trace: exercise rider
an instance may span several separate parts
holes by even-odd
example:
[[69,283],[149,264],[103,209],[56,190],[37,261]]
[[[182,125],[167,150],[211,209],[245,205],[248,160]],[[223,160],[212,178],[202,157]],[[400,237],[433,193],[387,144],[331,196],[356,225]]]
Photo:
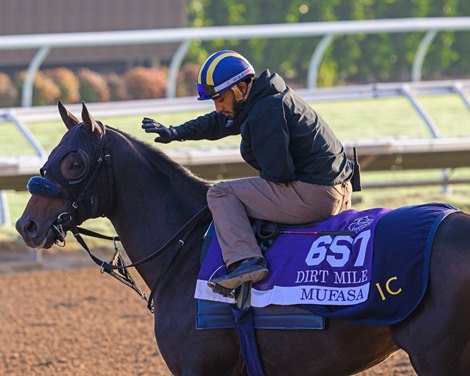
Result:
[[208,205],[213,215],[216,230],[228,274],[211,282],[217,292],[232,290],[247,282],[258,282],[268,276],[268,267],[255,238],[249,217],[287,224],[301,224],[325,219],[351,207],[351,180],[353,173],[353,164],[346,156],[344,148],[324,119],[295,93],[278,74],[266,70],[257,76],[250,62],[236,51],[223,50],[211,54],[199,69],[196,88],[199,95],[198,100],[213,100],[215,107],[214,111],[177,126],[166,127],[152,119],[144,118],[142,124],[146,132],[159,134],[155,142],[167,143],[176,140],[216,140],[231,135],[241,134],[240,152],[245,161],[259,171],[259,176],[218,182],[209,189],[207,195]]

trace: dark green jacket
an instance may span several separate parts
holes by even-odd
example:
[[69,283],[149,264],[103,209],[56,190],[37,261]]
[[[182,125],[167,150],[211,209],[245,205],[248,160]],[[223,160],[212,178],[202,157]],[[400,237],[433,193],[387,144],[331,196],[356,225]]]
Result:
[[240,148],[243,159],[260,172],[262,178],[275,182],[289,182],[294,180],[323,185],[335,185],[350,180],[353,171],[352,164],[347,158],[342,145],[326,122],[287,85],[281,77],[266,70],[255,80],[250,93],[241,110],[233,121],[226,118],[223,114],[212,112],[176,127],[178,138],[190,140],[208,139],[215,140],[231,135],[240,134],[242,138]]

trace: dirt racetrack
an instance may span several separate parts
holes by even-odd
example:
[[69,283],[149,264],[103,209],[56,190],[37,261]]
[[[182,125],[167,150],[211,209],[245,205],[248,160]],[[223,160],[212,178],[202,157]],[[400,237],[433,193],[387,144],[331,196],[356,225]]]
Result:
[[[20,271],[7,267],[5,261],[0,261],[0,375],[42,375],[46,376],[65,375],[77,376],[86,375],[170,375],[158,351],[153,334],[153,317],[147,310],[144,302],[134,292],[107,275],[101,275],[97,267],[82,267],[92,263],[88,259],[79,261],[81,268],[64,269],[58,266],[57,256],[45,256],[43,267],[28,271]],[[404,353],[398,352],[381,364],[359,375],[404,376],[415,376]],[[73,266],[71,262],[66,263],[61,265]]]

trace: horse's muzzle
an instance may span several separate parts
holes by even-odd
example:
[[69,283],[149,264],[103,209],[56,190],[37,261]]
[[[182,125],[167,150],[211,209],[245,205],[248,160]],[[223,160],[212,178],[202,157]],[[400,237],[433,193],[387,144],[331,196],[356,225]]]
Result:
[[49,248],[55,243],[59,241],[63,241],[63,237],[61,240],[61,234],[52,226],[50,227],[44,232],[40,230],[40,226],[38,224],[34,219],[29,216],[22,216],[16,223],[15,227],[22,237],[26,245],[33,248]]

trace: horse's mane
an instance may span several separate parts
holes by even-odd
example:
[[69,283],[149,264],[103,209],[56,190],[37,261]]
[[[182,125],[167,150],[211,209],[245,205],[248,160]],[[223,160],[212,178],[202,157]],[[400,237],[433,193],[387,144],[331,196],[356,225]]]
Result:
[[195,183],[205,190],[210,186],[209,182],[196,176],[189,170],[180,164],[174,161],[164,153],[153,145],[143,141],[124,131],[107,125],[106,128],[116,132],[125,138],[145,157],[146,161],[156,169],[161,170],[169,176],[174,175],[175,172],[186,180]]

